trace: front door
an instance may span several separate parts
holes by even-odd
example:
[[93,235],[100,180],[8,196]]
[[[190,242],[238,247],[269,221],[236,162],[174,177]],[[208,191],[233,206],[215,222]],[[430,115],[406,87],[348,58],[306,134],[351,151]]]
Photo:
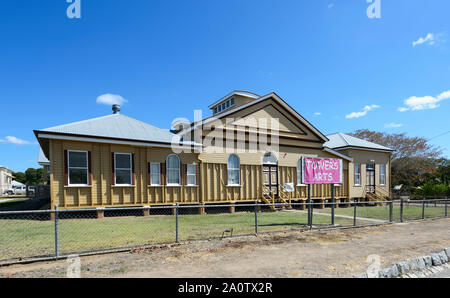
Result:
[[367,164],[366,167],[366,180],[367,192],[374,193],[375,193],[375,164]]
[[263,175],[264,193],[267,194],[271,193],[270,194],[273,198],[277,198],[278,196],[278,166],[276,165],[263,165]]

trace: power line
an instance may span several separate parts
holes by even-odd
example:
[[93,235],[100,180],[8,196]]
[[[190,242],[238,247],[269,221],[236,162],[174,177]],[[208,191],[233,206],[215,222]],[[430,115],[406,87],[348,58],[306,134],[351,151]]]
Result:
[[448,132],[445,132],[434,137],[429,139],[428,141],[432,140],[439,137],[447,134],[450,133],[450,131],[446,131]]

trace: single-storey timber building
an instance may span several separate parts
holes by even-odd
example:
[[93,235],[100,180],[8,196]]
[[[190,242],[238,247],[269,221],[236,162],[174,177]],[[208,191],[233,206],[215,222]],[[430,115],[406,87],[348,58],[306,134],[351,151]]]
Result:
[[[171,130],[162,129],[121,114],[119,106],[113,105],[113,114],[97,118],[34,131],[45,157],[49,162],[48,168],[52,210],[56,206],[61,209],[88,208],[108,208],[129,206],[198,205],[201,213],[207,204],[233,204],[255,202],[304,202],[307,198],[307,186],[301,183],[301,157],[340,158],[343,162],[343,182],[337,185],[311,185],[311,197],[316,202],[325,202],[331,198],[331,187],[335,187],[335,199],[344,205],[355,197],[373,201],[390,198],[391,149],[340,133],[325,136],[274,92],[263,96],[243,91],[234,91],[209,106],[213,115],[205,119],[198,119],[193,122],[175,121]],[[294,192],[284,192],[283,187],[287,182],[294,185]]]

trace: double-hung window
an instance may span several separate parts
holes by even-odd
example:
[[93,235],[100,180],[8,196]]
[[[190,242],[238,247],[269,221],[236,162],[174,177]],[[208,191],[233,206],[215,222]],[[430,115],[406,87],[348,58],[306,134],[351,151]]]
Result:
[[228,185],[240,185],[240,161],[237,155],[233,154],[229,156],[228,163]]
[[196,184],[196,165],[194,164],[188,164],[187,167],[187,185],[190,186],[195,186]]
[[178,156],[174,154],[172,154],[167,157],[167,163],[166,167],[167,171],[167,185],[180,185],[180,161]]
[[361,164],[358,163],[354,165],[354,185],[359,186],[361,185]]
[[88,168],[88,151],[67,151],[68,158],[68,185],[89,185],[88,173],[89,169]]
[[160,163],[150,163],[150,185],[157,186],[161,185],[161,182]]
[[384,164],[380,165],[380,185],[386,185],[386,166],[387,165]]
[[128,153],[115,153],[115,185],[131,185],[132,183],[132,154]]

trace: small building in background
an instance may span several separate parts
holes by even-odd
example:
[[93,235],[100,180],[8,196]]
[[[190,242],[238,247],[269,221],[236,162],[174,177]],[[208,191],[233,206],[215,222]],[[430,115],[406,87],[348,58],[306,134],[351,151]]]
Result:
[[2,195],[6,193],[7,191],[12,189],[13,175],[13,171],[6,167],[2,166],[0,166],[0,195]]

